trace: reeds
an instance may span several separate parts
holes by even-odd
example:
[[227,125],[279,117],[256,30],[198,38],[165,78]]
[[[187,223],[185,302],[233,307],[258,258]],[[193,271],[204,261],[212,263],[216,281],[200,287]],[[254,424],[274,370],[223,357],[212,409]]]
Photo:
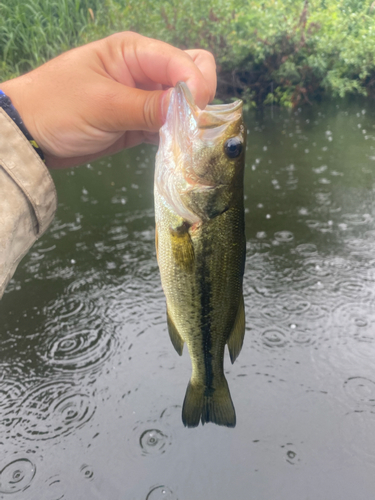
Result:
[[0,81],[23,72],[27,71],[66,50],[82,43],[82,34],[89,24],[94,22],[95,13],[101,9],[103,2],[98,0],[0,0]]

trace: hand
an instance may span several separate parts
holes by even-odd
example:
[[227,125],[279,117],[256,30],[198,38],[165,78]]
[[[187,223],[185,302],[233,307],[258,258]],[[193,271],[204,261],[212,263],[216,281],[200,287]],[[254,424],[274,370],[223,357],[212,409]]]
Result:
[[153,142],[165,118],[169,99],[168,89],[180,81],[186,82],[198,105],[203,108],[214,98],[216,87],[215,59],[209,52],[202,50],[192,50],[182,51],[163,42],[144,37],[133,32],[123,32],[69,51],[48,62],[30,73],[1,84],[0,88],[9,96],[31,134],[44,152],[49,167],[63,167],[75,165],[145,142]]

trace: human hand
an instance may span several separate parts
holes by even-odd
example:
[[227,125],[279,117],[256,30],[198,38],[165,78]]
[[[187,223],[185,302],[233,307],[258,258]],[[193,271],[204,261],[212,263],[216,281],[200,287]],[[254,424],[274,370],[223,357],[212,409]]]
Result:
[[145,142],[154,142],[157,133],[165,118],[169,100],[168,88],[172,87],[179,81],[186,82],[198,106],[204,108],[214,97],[216,89],[216,75],[214,58],[209,52],[202,50],[192,50],[182,51],[163,42],[148,38],[132,32],[123,32],[69,51],[59,56],[27,74],[1,84],[0,88],[9,96],[31,134],[45,154],[47,167],[64,167],[76,165]]

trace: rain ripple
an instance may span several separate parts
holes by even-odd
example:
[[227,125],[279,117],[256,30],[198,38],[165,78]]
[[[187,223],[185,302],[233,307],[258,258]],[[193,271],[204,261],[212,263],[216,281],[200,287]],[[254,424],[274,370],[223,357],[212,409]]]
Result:
[[333,286],[333,291],[341,296],[345,296],[349,298],[359,299],[363,298],[367,298],[371,296],[371,291],[362,279],[353,277],[351,278],[341,279],[335,282]]
[[353,400],[360,405],[375,406],[375,382],[367,378],[363,377],[352,377],[345,381],[344,385],[344,389],[347,395]]
[[25,387],[18,382],[4,379],[0,383],[0,427],[5,431],[9,432],[10,429],[14,427],[18,420],[17,413],[18,406],[21,399],[24,395],[26,391]]
[[75,393],[74,383],[70,381],[55,381],[38,387],[31,392],[21,404],[20,413],[20,421],[17,427],[18,432],[26,438],[33,440],[46,440],[70,434],[75,430],[85,425],[92,417],[96,409],[93,402],[87,394]]
[[43,356],[50,365],[57,369],[69,371],[92,369],[104,363],[108,358],[116,349],[116,338],[113,334],[108,326],[93,325],[89,327],[84,327],[81,324],[74,333],[69,333],[70,328],[66,334],[59,331],[50,341]]
[[13,381],[6,379],[0,380],[0,412],[6,411],[11,409],[18,404],[20,399],[26,391],[25,387],[17,381]]
[[350,240],[346,241],[346,245],[350,251],[351,255],[354,257],[358,256],[364,258],[368,257],[372,258],[373,254],[374,247],[372,242],[364,239],[358,238],[351,238]]
[[51,496],[49,497],[54,499],[52,500],[61,500],[65,498],[64,490],[65,490],[64,486],[61,480],[59,475],[53,475],[44,482],[46,483],[48,490],[48,491]]
[[343,213],[342,218],[348,225],[357,226],[364,225],[369,223],[373,220],[370,214],[365,213],[363,214],[344,214]]
[[95,305],[86,295],[77,293],[78,294],[65,294],[57,299],[46,307],[44,313],[50,318],[58,318],[59,321],[65,321],[69,320],[73,317],[83,317],[88,318],[92,316],[96,311]]
[[326,278],[330,277],[332,274],[332,270],[328,264],[322,259],[317,257],[313,258],[306,259],[304,265],[307,273],[319,278],[319,279]]
[[86,464],[84,464],[80,467],[80,471],[84,479],[90,480],[94,477],[94,473],[92,467]]
[[275,328],[270,328],[261,333],[261,337],[262,343],[268,348],[281,348],[285,347],[288,343],[288,338],[286,334],[281,329]]
[[277,307],[283,309],[287,313],[303,314],[309,310],[311,306],[310,302],[302,296],[292,294],[292,295],[287,294],[279,299]]
[[375,309],[374,304],[366,304],[359,302],[355,303],[346,303],[337,307],[333,312],[335,324],[343,329],[343,335],[351,337],[359,341],[366,342],[373,342],[375,339]]
[[295,250],[297,253],[303,256],[310,256],[316,254],[317,254],[317,248],[315,244],[309,243],[305,243],[297,246]]
[[149,492],[146,498],[146,500],[178,500],[177,497],[168,487],[161,485],[162,486],[157,486],[152,488]]
[[140,446],[142,450],[142,455],[160,455],[165,453],[165,447],[168,441],[168,436],[159,430],[157,429],[150,429],[144,431],[141,435],[139,441]]
[[171,427],[169,424],[171,418],[178,415],[178,424],[180,424],[180,408],[172,406],[165,409],[159,416],[151,417],[145,422],[138,421],[127,440],[128,444],[127,450],[129,451],[132,458],[138,458],[140,455],[144,457],[152,457],[157,458],[166,453],[172,445],[173,439]]
[[265,303],[261,308],[261,313],[262,315],[265,319],[273,321],[284,320],[286,319],[288,315],[284,309],[277,307],[275,307],[274,303]]
[[274,236],[276,241],[280,243],[289,243],[293,241],[294,237],[293,233],[289,231],[278,231],[280,232],[276,232]]
[[315,344],[320,337],[314,329],[309,327],[300,327],[293,323],[290,325],[291,331],[291,339],[296,345],[303,346],[309,346]]
[[36,472],[36,468],[34,464],[27,459],[18,459],[5,466],[0,472],[0,493],[14,493],[23,491],[28,488],[34,477]]

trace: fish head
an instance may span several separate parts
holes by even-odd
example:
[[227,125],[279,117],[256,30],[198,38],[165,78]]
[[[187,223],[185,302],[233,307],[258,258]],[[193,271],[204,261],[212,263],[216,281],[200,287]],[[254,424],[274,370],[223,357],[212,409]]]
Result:
[[157,165],[155,179],[155,186],[175,212],[190,224],[208,220],[222,213],[230,207],[231,202],[235,196],[242,196],[246,139],[246,131],[242,116],[242,100],[223,105],[208,105],[203,111],[198,107],[185,83],[178,83],[172,92],[166,121],[160,131],[160,144],[157,156]]

